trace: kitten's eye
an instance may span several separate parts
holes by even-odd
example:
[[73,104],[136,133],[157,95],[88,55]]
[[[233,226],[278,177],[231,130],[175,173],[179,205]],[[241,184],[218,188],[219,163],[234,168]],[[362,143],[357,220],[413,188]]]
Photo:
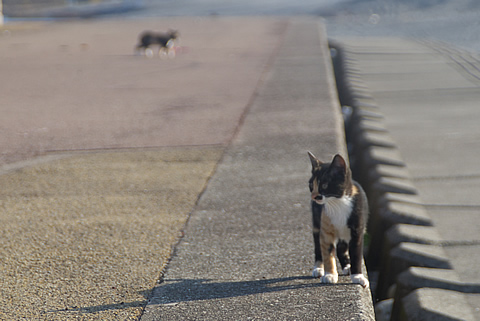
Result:
[[328,184],[327,183],[323,183],[325,184],[322,184],[321,188],[322,186],[322,190],[323,188],[324,190],[328,188]]

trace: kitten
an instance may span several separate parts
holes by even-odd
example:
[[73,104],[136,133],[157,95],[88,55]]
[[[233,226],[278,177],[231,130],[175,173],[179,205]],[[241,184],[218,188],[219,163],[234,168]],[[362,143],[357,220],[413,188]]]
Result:
[[144,50],[145,54],[150,57],[153,56],[153,51],[151,48],[152,45],[159,45],[159,54],[163,50],[169,54],[174,53],[173,49],[175,40],[179,38],[179,32],[174,30],[170,30],[166,33],[156,33],[149,31],[147,31],[141,34],[139,43],[136,48],[137,51]]
[[362,275],[363,251],[363,239],[368,217],[368,206],[365,193],[359,184],[352,180],[351,172],[343,157],[337,154],[330,163],[323,163],[309,152],[312,168],[312,176],[309,181],[309,187],[311,192],[313,223],[313,231],[315,254],[315,265],[313,271],[313,277],[320,277],[322,283],[337,283],[338,279],[335,251],[345,275],[351,271],[351,282],[360,284],[364,287],[369,286],[369,281]]

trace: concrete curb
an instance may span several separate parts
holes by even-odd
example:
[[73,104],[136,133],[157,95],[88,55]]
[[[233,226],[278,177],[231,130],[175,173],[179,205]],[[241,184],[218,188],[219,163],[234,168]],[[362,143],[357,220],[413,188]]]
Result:
[[310,267],[313,262],[313,248],[311,240],[311,218],[305,201],[305,170],[309,171],[308,158],[304,158],[309,147],[322,158],[329,158],[337,152],[345,153],[345,143],[343,126],[323,25],[316,20],[291,20],[286,30],[285,38],[274,58],[237,134],[229,146],[191,216],[182,239],[159,285],[155,288],[141,320],[183,320],[187,319],[218,320],[276,319],[289,320],[374,320],[373,306],[369,289],[353,284],[345,276],[337,285],[325,285],[310,276]]
[[[403,203],[395,201],[389,201],[385,199],[385,192],[382,196],[372,207],[372,216],[370,222],[370,231],[372,242],[370,246],[367,258],[368,265],[378,267],[379,261],[381,256],[382,245],[384,242],[386,232],[396,224],[410,224],[422,226],[433,226],[432,222],[428,215],[422,206],[418,204]],[[387,192],[391,195],[399,194],[402,195],[401,193],[397,193]]]
[[406,242],[402,242],[387,253],[388,255],[382,258],[382,265],[376,290],[376,296],[378,300],[382,300],[393,297],[397,277],[400,273],[413,266],[417,266],[433,268],[450,269],[451,266],[447,257],[442,247]]
[[[403,306],[404,302],[402,299],[408,296],[408,294],[418,289],[427,288],[432,288],[467,293],[479,293],[480,287],[478,284],[471,284],[460,281],[457,274],[453,270],[436,269],[417,267],[412,267],[399,275],[397,279],[397,288],[393,304],[392,315],[395,316],[392,320],[402,320],[396,317],[402,314],[402,310],[406,310]],[[418,292],[416,296],[419,297],[425,294],[423,292]],[[416,305],[419,303],[411,302],[407,302],[410,304]],[[463,305],[461,302],[457,309]],[[420,310],[417,305],[415,309]]]
[[356,66],[356,62],[349,48],[338,42],[332,41],[330,43],[337,53],[334,62],[341,104],[351,110],[351,116],[346,120],[347,136],[351,158],[355,160],[353,167],[354,175],[368,193],[371,215],[368,228],[371,238],[366,260],[370,275],[378,271],[378,281],[374,293],[375,300],[386,300],[377,303],[377,319],[386,320],[474,320],[463,293],[480,293],[478,284],[467,284],[460,282],[445,253],[441,238],[417,195],[417,191],[394,140],[390,137],[388,129],[383,122],[384,117],[364,82]]
[[402,309],[398,317],[392,315],[392,320],[413,320],[436,321],[443,321],[466,320],[464,321],[476,320],[472,313],[464,297],[461,293],[455,291],[427,288],[422,288],[414,291],[402,299]]

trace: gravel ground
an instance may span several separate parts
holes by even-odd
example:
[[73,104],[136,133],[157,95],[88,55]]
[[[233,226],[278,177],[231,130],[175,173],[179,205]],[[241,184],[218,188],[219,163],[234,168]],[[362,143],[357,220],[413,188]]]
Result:
[[17,170],[0,176],[1,193],[0,198],[0,242],[2,250],[0,257],[0,320],[18,320],[24,318],[31,320],[69,320],[73,319],[118,320],[137,319],[141,313],[147,297],[164,268],[189,214],[224,150],[219,148],[171,149],[79,154],[59,160]]

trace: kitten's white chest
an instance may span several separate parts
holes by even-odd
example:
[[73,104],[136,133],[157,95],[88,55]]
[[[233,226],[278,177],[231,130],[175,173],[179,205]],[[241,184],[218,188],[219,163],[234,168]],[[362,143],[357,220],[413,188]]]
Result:
[[353,202],[352,198],[347,196],[343,196],[342,198],[338,198],[332,197],[326,199],[324,212],[329,218],[331,222],[335,228],[337,233],[337,237],[348,242],[350,239],[350,230],[347,226],[347,222],[351,214],[353,207]]

